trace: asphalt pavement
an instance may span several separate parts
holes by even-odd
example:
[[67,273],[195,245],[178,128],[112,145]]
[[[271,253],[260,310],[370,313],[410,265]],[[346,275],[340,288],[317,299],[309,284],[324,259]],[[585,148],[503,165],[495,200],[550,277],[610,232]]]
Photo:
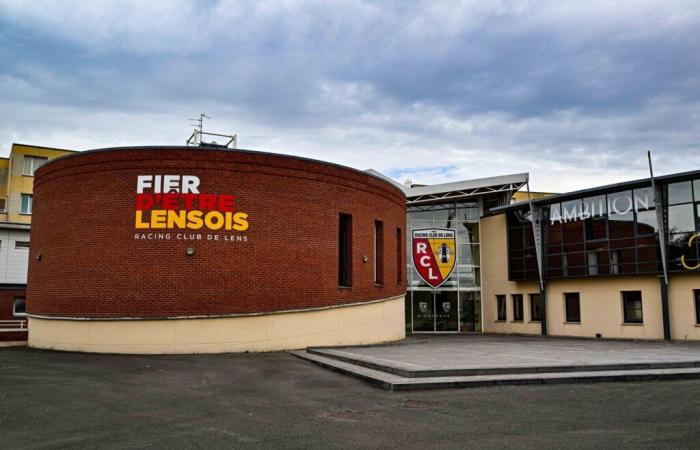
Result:
[[700,380],[529,386],[509,386],[402,393],[384,391],[347,376],[335,373],[284,353],[204,355],[150,356],[99,355],[41,351],[24,348],[1,348],[0,353],[0,448],[271,448],[637,448],[697,448],[700,444]]

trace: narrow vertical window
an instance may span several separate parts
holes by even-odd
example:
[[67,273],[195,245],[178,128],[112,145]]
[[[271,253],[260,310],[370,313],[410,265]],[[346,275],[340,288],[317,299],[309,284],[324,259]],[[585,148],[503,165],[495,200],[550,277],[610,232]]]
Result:
[[383,284],[383,223],[380,221],[375,221],[374,240],[374,262],[375,284]]
[[565,293],[565,308],[566,322],[571,323],[581,323],[580,306],[580,298],[579,293]]
[[21,194],[21,198],[20,213],[23,214],[31,214],[32,212],[32,195],[30,194]]
[[530,320],[534,322],[541,321],[541,294],[529,294],[530,302]]
[[350,287],[352,284],[352,216],[348,214],[339,214],[339,224],[338,247],[339,251],[338,256],[338,284],[342,287]]
[[496,295],[497,307],[497,321],[507,321],[506,299],[506,295]]
[[621,291],[623,304],[624,322],[627,323],[643,323],[642,298],[641,291]]
[[523,294],[512,294],[513,312],[513,321],[523,321]]
[[695,308],[696,324],[700,325],[700,289],[697,289],[693,291],[694,297]]
[[402,276],[402,266],[403,268],[402,259],[402,251],[403,247],[402,238],[401,228],[397,227],[396,232],[396,250],[397,248],[396,256],[396,270],[397,284],[401,285],[403,281]]

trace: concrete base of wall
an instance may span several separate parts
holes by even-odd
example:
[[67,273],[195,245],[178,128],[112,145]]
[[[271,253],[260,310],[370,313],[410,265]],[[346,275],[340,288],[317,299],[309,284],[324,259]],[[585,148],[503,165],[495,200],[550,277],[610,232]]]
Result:
[[254,352],[293,350],[316,346],[358,345],[395,341],[405,338],[404,299],[402,295],[371,303],[357,304],[318,310],[279,313],[262,315],[215,318],[148,320],[78,320],[29,317],[29,347],[67,351],[132,354],[160,354]]
[[0,341],[0,348],[5,347],[20,347],[25,346],[27,345],[27,341]]

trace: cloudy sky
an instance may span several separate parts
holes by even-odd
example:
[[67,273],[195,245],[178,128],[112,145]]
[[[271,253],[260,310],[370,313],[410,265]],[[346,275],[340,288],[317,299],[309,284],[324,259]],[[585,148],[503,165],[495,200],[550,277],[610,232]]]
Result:
[[646,176],[646,149],[652,149],[658,174],[700,168],[700,4],[696,1],[467,1],[385,2],[283,1],[8,1],[0,0],[0,154],[6,155],[14,142],[81,150],[108,146],[182,144],[192,130],[187,119],[205,111],[211,118],[204,130],[239,134],[239,147],[319,158],[363,169],[375,168],[397,179],[431,183],[530,171],[533,189],[564,191]]

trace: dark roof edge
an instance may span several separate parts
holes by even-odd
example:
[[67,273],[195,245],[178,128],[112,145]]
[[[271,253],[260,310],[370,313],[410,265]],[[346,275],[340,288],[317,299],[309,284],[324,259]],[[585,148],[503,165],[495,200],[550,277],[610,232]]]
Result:
[[[635,180],[617,183],[591,188],[563,193],[539,199],[532,199],[532,205],[547,205],[573,199],[607,193],[615,192],[620,190],[647,187],[651,185],[651,178],[644,178]],[[682,172],[654,177],[657,182],[664,184],[679,181],[684,181],[697,178],[700,178],[700,170],[694,170],[692,171]],[[501,213],[510,210],[520,208],[529,204],[530,202],[526,200],[515,203],[491,208],[488,212],[495,213]]]

